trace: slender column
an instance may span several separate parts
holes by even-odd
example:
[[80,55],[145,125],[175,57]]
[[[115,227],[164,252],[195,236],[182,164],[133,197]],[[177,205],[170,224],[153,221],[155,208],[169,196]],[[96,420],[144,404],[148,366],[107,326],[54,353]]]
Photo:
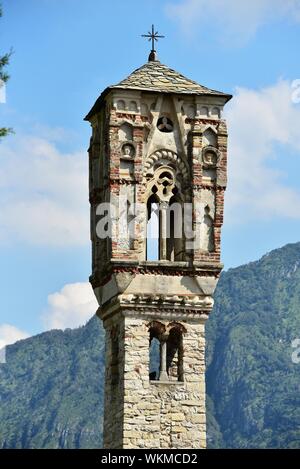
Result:
[[160,369],[159,380],[162,381],[168,381],[169,379],[167,372],[167,338],[165,337],[163,337],[161,341],[161,356]]
[[160,211],[160,260],[166,260],[167,258],[167,216],[168,202],[161,202],[159,207]]

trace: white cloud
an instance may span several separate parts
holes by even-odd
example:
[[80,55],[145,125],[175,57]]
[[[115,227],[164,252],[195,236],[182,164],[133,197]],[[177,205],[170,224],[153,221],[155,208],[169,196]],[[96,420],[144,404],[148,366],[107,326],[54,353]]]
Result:
[[88,194],[87,185],[88,177],[87,158],[85,152],[63,153],[59,151],[55,144],[43,138],[28,136],[16,136],[0,142],[0,193],[1,199],[0,224],[0,240],[7,241],[11,239],[24,241],[35,244],[60,246],[71,245],[81,245],[87,243],[89,238],[88,215]]
[[98,305],[92,289],[89,283],[76,283],[72,284],[67,284],[58,292],[48,295],[48,308],[42,319],[46,329],[57,329],[74,328],[85,324],[96,312]]
[[[75,328],[85,324],[96,312],[98,308],[98,304],[91,287],[88,282],[67,284],[59,291],[52,294],[48,295],[48,306],[41,318],[43,323],[43,330]],[[0,363],[5,362],[5,347],[16,342],[16,341],[28,338],[30,335],[26,332],[8,324],[0,324]]]
[[29,335],[28,333],[8,324],[4,324],[0,325],[0,349],[1,349],[10,344],[12,344],[19,340],[25,339],[30,336]]
[[[277,217],[300,218],[300,191],[289,186],[284,183],[285,173],[274,169],[277,160],[286,158],[286,153],[300,152],[300,106],[293,104],[291,97],[293,90],[290,83],[284,79],[273,86],[256,91],[238,87],[234,98],[227,108],[227,115],[229,130],[229,182],[226,200],[226,219],[230,222],[240,222],[252,220],[267,219]],[[275,148],[279,143],[281,150]]]
[[216,27],[218,37],[223,40],[239,41],[239,44],[247,41],[256,33],[257,29],[267,22],[279,20],[283,18],[287,18],[296,22],[300,21],[300,0],[244,0],[240,1],[234,0],[183,0],[177,4],[168,4],[167,11],[171,17],[175,18],[180,24],[182,29],[188,34],[199,32],[203,34],[203,29],[209,27]]

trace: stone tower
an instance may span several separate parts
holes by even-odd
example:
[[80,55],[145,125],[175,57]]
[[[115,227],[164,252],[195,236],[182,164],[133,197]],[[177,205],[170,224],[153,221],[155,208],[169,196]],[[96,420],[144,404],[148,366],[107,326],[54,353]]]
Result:
[[152,50],[148,62],[118,84],[106,88],[86,117],[93,127],[89,151],[89,184],[91,211],[92,269],[90,280],[99,304],[98,315],[102,319],[106,332],[106,355],[104,441],[104,448],[206,448],[205,375],[205,323],[213,306],[213,296],[222,267],[220,260],[220,245],[227,163],[227,127],[222,115],[224,105],[232,96],[202,86],[162,64]]

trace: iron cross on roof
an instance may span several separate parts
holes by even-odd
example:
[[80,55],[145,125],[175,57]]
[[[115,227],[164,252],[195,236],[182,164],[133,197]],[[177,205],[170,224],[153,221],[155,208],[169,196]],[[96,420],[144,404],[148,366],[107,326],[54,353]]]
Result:
[[149,61],[153,61],[157,60],[156,58],[155,41],[157,42],[159,38],[163,38],[166,36],[160,35],[159,35],[157,30],[155,33],[154,25],[152,25],[152,31],[147,34],[143,34],[142,37],[149,38],[149,41],[152,41],[152,48],[151,52],[149,56]]

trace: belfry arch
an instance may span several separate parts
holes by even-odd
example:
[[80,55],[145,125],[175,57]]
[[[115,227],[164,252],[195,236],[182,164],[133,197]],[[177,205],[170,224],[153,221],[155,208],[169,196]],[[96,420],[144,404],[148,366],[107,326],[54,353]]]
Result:
[[171,150],[165,149],[157,150],[147,157],[144,166],[143,177],[148,178],[152,176],[155,169],[160,165],[170,166],[174,168],[178,173],[182,175],[182,179],[187,182],[189,175],[189,169],[187,163],[175,152]]
[[[184,206],[185,198],[183,188],[185,184],[187,184],[189,172],[187,166],[183,161],[175,152],[168,150],[159,150],[154,153],[146,160],[144,172],[144,181],[145,189],[144,200],[147,205],[146,236],[145,243],[146,259],[149,259],[150,247],[157,253],[157,260],[184,260],[184,228],[183,224],[184,214]],[[157,232],[155,238],[157,245],[149,238],[151,234],[148,228],[150,224],[153,225],[153,216],[157,216]],[[151,258],[155,261],[155,256]]]

